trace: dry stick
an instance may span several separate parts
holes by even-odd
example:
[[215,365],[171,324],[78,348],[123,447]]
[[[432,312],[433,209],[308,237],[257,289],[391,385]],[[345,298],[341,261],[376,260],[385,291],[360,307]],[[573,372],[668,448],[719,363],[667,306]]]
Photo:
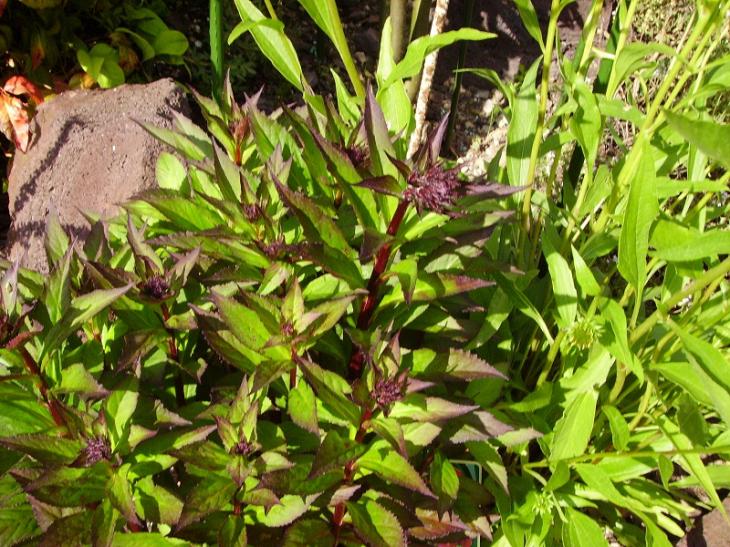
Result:
[[[418,97],[416,104],[415,121],[415,129],[411,136],[408,149],[408,158],[412,157],[421,145],[427,110],[433,79],[436,68],[438,57],[438,52],[434,51],[426,57]],[[437,0],[430,32],[430,36],[435,36],[441,33],[445,24],[447,11],[448,11],[449,0]]]

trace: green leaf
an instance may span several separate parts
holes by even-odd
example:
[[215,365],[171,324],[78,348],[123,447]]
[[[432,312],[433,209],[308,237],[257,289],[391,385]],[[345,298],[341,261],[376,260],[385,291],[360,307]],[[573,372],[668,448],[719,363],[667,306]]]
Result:
[[154,49],[157,55],[181,56],[188,50],[188,42],[184,34],[176,30],[166,29],[155,36],[152,46]]
[[256,21],[251,20],[239,22],[232,30],[227,40],[228,45],[230,45],[241,36],[252,29],[255,26],[263,26],[280,31],[284,32],[284,26],[281,21],[270,19],[263,19]]
[[82,394],[88,397],[99,398],[108,394],[108,392],[88,371],[85,365],[81,363],[76,363],[63,370],[60,384],[52,390],[53,392],[64,393],[77,393]]
[[288,528],[284,538],[283,547],[334,547],[334,538],[329,524],[323,520],[305,519],[301,519]]
[[595,392],[591,391],[578,394],[566,408],[562,417],[556,424],[554,436],[551,443],[550,461],[554,462],[582,455],[588,446],[594,422],[597,399]]
[[459,479],[456,470],[449,460],[440,453],[442,452],[437,451],[430,467],[430,483],[434,492],[441,500],[445,500],[449,505],[456,500],[459,490]]
[[730,394],[730,377],[728,374],[728,361],[720,350],[716,348],[707,342],[689,333],[673,321],[669,320],[668,325],[681,340],[685,349],[695,358],[697,363],[703,371]]
[[452,419],[469,413],[479,408],[477,405],[465,405],[441,398],[435,397],[428,397],[418,393],[413,393],[408,395],[403,399],[395,403],[391,409],[390,416],[394,418],[402,418],[410,421],[429,422],[435,422]]
[[418,473],[404,457],[388,447],[386,448],[371,448],[362,456],[357,461],[357,467],[368,470],[373,472],[384,480],[402,486],[429,497],[434,498],[434,494],[430,491],[421,477]]
[[607,298],[602,304],[601,309],[601,314],[606,320],[613,334],[612,339],[604,345],[618,361],[629,368],[637,377],[642,384],[644,380],[644,372],[641,363],[632,351],[629,345],[628,338],[628,330],[626,318],[623,308],[615,301]]
[[319,495],[311,495],[304,498],[300,496],[290,495],[284,495],[280,500],[280,504],[274,506],[267,512],[261,507],[255,507],[256,519],[257,521],[267,527],[282,527],[291,523],[307,512],[311,505]]
[[634,145],[644,147],[636,152],[641,158],[637,172],[630,182],[629,194],[620,235],[618,249],[618,268],[623,277],[637,290],[637,301],[641,300],[640,295],[644,285],[646,274],[646,256],[648,248],[650,229],[659,211],[656,193],[656,174],[652,149],[645,139]]
[[507,295],[521,312],[535,321],[546,338],[552,344],[554,340],[547,325],[535,307],[523,292],[509,279],[499,273],[494,273],[494,278],[499,286]]
[[255,311],[231,298],[226,298],[215,292],[211,292],[211,298],[217,307],[225,324],[236,337],[239,340],[248,347],[254,350],[261,350],[271,337],[271,334],[258,316]]
[[593,547],[608,546],[608,542],[605,538],[603,529],[590,517],[568,506],[566,515],[568,520],[563,526],[562,536],[563,544],[567,547]]
[[573,261],[576,275],[576,279],[583,293],[590,296],[597,296],[601,294],[601,289],[596,280],[592,272],[576,248],[571,245]]
[[136,409],[139,397],[136,382],[130,382],[129,390],[115,389],[105,401],[104,408],[108,431],[113,450],[128,435],[130,420]]
[[529,34],[536,40],[539,45],[541,50],[544,51],[545,45],[539,21],[532,0],[514,0],[518,10],[521,20]]
[[537,59],[525,74],[523,81],[512,105],[512,116],[509,126],[507,138],[507,173],[510,186],[522,186],[528,182],[528,171],[532,146],[534,141],[538,115],[538,107],[536,91],[536,82],[537,72],[541,60]]
[[182,189],[187,177],[186,169],[177,157],[167,152],[162,152],[158,159],[156,167],[156,178],[160,188],[178,191]]
[[141,527],[141,523],[137,515],[131,485],[128,479],[129,464],[125,464],[114,472],[109,482],[108,489],[109,498],[112,504],[124,517],[128,524],[133,524]]
[[61,225],[57,214],[53,208],[48,217],[46,230],[46,234],[44,242],[49,265],[54,265],[58,263],[66,253],[70,245],[70,241],[65,231]]
[[381,88],[387,88],[397,81],[415,76],[420,72],[425,58],[434,51],[459,41],[479,41],[496,37],[495,34],[481,31],[471,28],[462,28],[455,31],[447,31],[434,36],[423,36],[412,41],[409,45],[402,60],[391,70]]
[[718,255],[730,254],[730,230],[719,228],[703,232],[699,232],[678,222],[677,223],[660,220],[652,231],[651,244],[656,249],[655,256],[668,262],[687,262],[695,260],[705,260]]
[[347,439],[343,439],[335,430],[330,430],[323,441],[316,454],[309,474],[309,478],[316,478],[334,469],[338,469],[343,468],[346,463],[359,457],[365,452],[366,448],[363,444]]
[[0,445],[10,450],[28,455],[43,464],[52,466],[69,464],[75,460],[79,455],[83,447],[79,441],[42,434],[25,434],[9,437],[4,437],[0,438]]
[[358,536],[370,546],[375,547],[401,547],[406,545],[404,532],[397,518],[392,513],[376,502],[371,500],[364,500],[353,503],[346,502],[347,509]]
[[596,97],[592,92],[588,85],[581,81],[576,81],[574,88],[575,97],[578,107],[570,120],[571,131],[575,136],[584,152],[587,164],[591,170],[595,161],[598,147],[602,134],[602,119]]
[[612,437],[612,441],[615,448],[620,451],[624,451],[627,450],[630,436],[630,431],[627,423],[623,416],[617,408],[611,405],[604,405],[600,408],[608,419]]
[[168,537],[158,533],[119,533],[115,534],[112,547],[189,547],[190,543],[184,540]]
[[306,382],[300,381],[295,388],[290,392],[288,400],[288,409],[290,417],[294,423],[316,435],[319,435],[319,426],[317,417],[316,398],[313,390]]
[[[300,91],[304,90],[306,82],[295,48],[284,32],[269,25],[257,25],[252,26],[249,30],[255,41],[263,53],[282,76]],[[245,22],[251,21],[258,22],[266,19],[263,15],[250,0],[234,0],[241,18]]]
[[93,291],[78,297],[72,301],[69,310],[60,321],[52,327],[45,339],[42,353],[39,361],[72,333],[87,321],[102,311],[125,294],[131,289],[132,283],[123,287],[114,289]]
[[552,226],[548,224],[543,232],[542,246],[549,271],[558,313],[558,325],[564,329],[570,328],[575,321],[577,313],[577,293],[570,268],[567,261],[560,253],[560,241],[558,235]]
[[308,238],[312,241],[322,241],[328,245],[343,252],[348,257],[353,256],[353,250],[337,225],[316,203],[300,193],[294,192],[273,177],[276,186],[283,200],[299,219]]
[[730,125],[722,124],[712,121],[705,121],[693,120],[687,117],[665,110],[664,113],[670,126],[691,144],[695,145],[698,149],[711,158],[721,163],[727,167],[730,166]]
[[200,520],[209,514],[216,511],[222,510],[231,504],[232,498],[237,489],[237,485],[229,478],[223,478],[214,476],[205,478],[198,483],[190,492],[187,497],[177,526],[180,530],[191,524]]

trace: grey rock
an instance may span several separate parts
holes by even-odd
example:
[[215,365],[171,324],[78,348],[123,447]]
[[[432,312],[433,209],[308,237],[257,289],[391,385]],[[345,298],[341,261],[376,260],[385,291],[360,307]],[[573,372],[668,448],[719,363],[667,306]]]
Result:
[[9,231],[6,253],[11,260],[19,259],[22,266],[44,272],[48,270],[43,241],[49,212],[55,211],[62,225],[72,237],[83,238],[90,228],[81,211],[108,217],[118,212],[118,205],[137,193],[154,185],[156,161],[164,146],[137,124],[135,120],[167,128],[171,128],[174,111],[189,115],[189,106],[182,90],[169,78],[144,85],[124,85],[110,90],[78,91],[65,92],[41,105],[34,119],[35,137],[28,152],[16,154],[9,178],[9,210],[12,223]]

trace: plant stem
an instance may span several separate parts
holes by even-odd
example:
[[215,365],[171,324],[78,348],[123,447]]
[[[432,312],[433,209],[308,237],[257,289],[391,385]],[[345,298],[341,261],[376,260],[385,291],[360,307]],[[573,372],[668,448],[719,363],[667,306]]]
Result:
[[[368,328],[373,313],[376,306],[379,288],[382,283],[382,275],[384,272],[391,254],[392,242],[388,241],[378,251],[372,273],[367,286],[368,294],[364,302],[358,317],[357,325],[359,329],[364,330]],[[409,205],[408,201],[403,200],[399,204],[395,211],[387,230],[386,235],[392,238],[395,237],[406,213]]]
[[390,17],[392,29],[392,37],[391,44],[394,62],[398,62],[403,58],[404,47],[405,25],[407,4],[406,0],[390,0]]
[[560,0],[552,0],[551,9],[551,17],[549,22],[545,44],[545,50],[543,55],[539,102],[538,107],[538,116],[531,151],[527,175],[525,183],[526,189],[523,197],[522,210],[522,225],[523,229],[520,234],[520,244],[518,248],[522,249],[530,233],[531,223],[531,202],[535,177],[544,128],[547,108],[550,79],[550,71],[557,28],[557,16]]
[[222,5],[221,0],[210,0],[209,9],[209,28],[210,50],[210,57],[213,69],[213,94],[216,99],[220,99],[224,76],[223,36],[222,21]]

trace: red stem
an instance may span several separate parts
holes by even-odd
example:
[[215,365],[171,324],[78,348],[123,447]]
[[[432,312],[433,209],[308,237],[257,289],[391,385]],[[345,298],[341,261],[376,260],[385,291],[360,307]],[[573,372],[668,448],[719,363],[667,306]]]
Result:
[[[364,301],[358,316],[357,325],[358,329],[365,330],[369,328],[371,319],[377,305],[379,289],[382,283],[382,276],[386,268],[391,255],[392,243],[387,241],[378,251],[370,278],[367,285],[368,293]],[[405,216],[410,202],[403,199],[399,204],[389,224],[386,234],[391,237],[395,237]],[[349,366],[349,375],[352,380],[360,377],[365,359],[365,355],[358,347],[353,353]]]

